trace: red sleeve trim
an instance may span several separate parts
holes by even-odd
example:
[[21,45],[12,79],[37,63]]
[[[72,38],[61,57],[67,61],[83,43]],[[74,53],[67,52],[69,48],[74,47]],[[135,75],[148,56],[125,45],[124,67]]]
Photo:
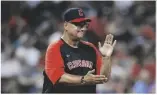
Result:
[[53,44],[51,44],[49,45],[46,53],[45,62],[45,71],[48,77],[51,81],[54,85],[60,78],[64,73],[64,62],[61,55],[60,51],[60,47],[63,43],[60,39],[59,41]]
[[92,43],[84,41],[80,41],[83,42],[85,44],[90,46],[93,47],[96,52],[96,74],[99,75],[100,75],[100,70],[102,63],[102,57],[100,52],[99,51]]
[[61,77],[64,73],[64,70],[63,69],[59,69],[53,68],[55,69],[46,69],[46,74],[47,74],[49,79],[50,79],[53,84],[55,84]]

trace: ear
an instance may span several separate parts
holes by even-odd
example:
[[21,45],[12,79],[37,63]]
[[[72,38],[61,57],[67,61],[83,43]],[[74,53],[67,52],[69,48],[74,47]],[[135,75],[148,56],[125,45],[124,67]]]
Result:
[[66,22],[64,22],[64,28],[66,31],[68,27],[68,23]]

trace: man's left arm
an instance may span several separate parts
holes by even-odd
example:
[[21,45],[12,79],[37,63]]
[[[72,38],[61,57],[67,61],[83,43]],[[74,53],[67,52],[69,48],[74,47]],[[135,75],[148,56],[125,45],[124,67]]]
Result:
[[111,57],[102,57],[102,64],[100,68],[100,75],[105,75],[107,79],[106,82],[108,81],[110,76],[112,63],[111,62]]
[[116,43],[116,39],[113,43],[113,36],[114,35],[110,34],[108,36],[107,34],[105,41],[103,45],[102,45],[99,43],[98,42],[99,46],[99,50],[101,54],[99,57],[100,57],[101,61],[100,71],[100,75],[105,75],[107,78],[106,83],[108,81],[110,76],[112,63],[111,62],[111,57],[114,47]]

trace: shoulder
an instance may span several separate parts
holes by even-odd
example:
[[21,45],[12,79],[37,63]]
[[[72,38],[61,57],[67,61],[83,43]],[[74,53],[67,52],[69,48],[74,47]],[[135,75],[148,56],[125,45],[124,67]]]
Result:
[[89,42],[85,41],[81,41],[83,44],[89,46],[93,48],[95,48],[97,47],[93,44]]
[[89,42],[85,41],[80,41],[87,46],[91,47],[92,48],[93,48],[97,55],[100,55],[101,54],[98,48],[93,44]]
[[93,48],[93,49],[97,50],[96,46],[93,44],[89,42],[85,41],[81,41],[83,44]]
[[60,50],[60,46],[61,47],[63,43],[62,40],[58,40],[48,45],[47,51],[51,50],[56,51],[56,50]]

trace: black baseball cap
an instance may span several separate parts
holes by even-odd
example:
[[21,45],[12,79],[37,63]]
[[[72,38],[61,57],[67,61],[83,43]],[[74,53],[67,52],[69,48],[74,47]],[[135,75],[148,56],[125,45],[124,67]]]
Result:
[[91,22],[91,19],[90,18],[86,18],[84,13],[82,9],[80,8],[72,8],[68,9],[64,12],[63,17],[64,21],[70,22],[68,21],[73,22],[77,22],[75,23],[84,21]]

